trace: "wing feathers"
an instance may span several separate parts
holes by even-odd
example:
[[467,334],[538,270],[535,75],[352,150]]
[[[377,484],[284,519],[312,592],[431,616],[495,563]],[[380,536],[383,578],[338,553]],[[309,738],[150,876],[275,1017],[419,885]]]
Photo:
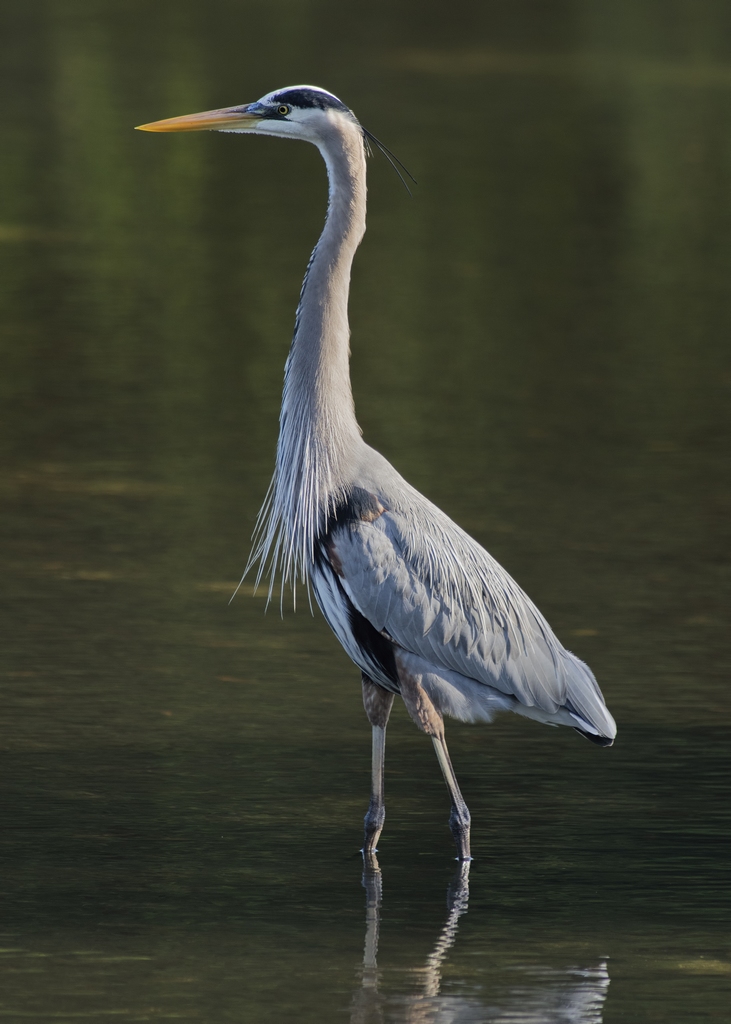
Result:
[[425,498],[420,503],[406,512],[393,509],[395,504],[383,499],[386,510],[372,521],[352,521],[336,526],[328,539],[343,573],[340,581],[352,604],[379,632],[385,631],[398,646],[442,669],[476,680],[551,716],[564,706],[577,714],[589,731],[612,737],[617,732],[590,669],[563,648],[536,607],[492,557]]

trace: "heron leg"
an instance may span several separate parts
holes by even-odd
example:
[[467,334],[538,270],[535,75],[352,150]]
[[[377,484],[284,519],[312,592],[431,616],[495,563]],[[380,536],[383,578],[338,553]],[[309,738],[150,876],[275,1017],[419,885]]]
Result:
[[363,704],[372,727],[372,767],[370,804],[364,820],[365,841],[363,850],[366,857],[375,853],[377,843],[385,821],[384,784],[385,743],[386,727],[394,699],[394,695],[376,684],[363,673],[362,678]]
[[463,861],[470,861],[470,825],[471,819],[469,811],[460,790],[447,748],[443,730],[441,735],[433,735],[432,739],[440,766],[449,791],[452,806],[449,821],[449,826],[455,841],[458,851],[458,860]]
[[462,796],[446,745],[443,718],[416,676],[408,672],[400,664],[399,669],[399,679],[402,697],[410,715],[422,731],[431,736],[441,769],[450,794],[451,808],[449,826],[456,844],[460,861],[471,861],[470,848],[470,813]]

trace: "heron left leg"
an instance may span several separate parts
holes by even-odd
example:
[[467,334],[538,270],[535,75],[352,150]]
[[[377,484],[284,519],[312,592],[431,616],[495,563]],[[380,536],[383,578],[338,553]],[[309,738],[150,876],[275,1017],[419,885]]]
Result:
[[370,804],[364,820],[365,839],[363,852],[366,858],[374,854],[385,820],[384,783],[385,741],[386,727],[395,695],[374,683],[364,672],[362,678],[363,704],[372,727],[372,771]]

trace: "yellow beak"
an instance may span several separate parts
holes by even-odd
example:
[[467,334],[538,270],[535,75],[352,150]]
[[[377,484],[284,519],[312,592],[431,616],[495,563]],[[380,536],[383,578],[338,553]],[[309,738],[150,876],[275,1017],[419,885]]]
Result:
[[138,126],[136,130],[155,132],[161,132],[244,129],[255,127],[262,120],[261,116],[249,112],[248,105],[238,106],[213,110],[161,120]]

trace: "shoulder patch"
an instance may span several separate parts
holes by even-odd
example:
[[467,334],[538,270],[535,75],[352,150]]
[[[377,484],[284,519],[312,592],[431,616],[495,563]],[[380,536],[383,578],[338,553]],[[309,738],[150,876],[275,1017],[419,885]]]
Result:
[[335,527],[357,522],[372,522],[379,518],[387,510],[375,494],[363,488],[354,487],[347,496],[333,511],[328,519],[327,532],[331,532]]

